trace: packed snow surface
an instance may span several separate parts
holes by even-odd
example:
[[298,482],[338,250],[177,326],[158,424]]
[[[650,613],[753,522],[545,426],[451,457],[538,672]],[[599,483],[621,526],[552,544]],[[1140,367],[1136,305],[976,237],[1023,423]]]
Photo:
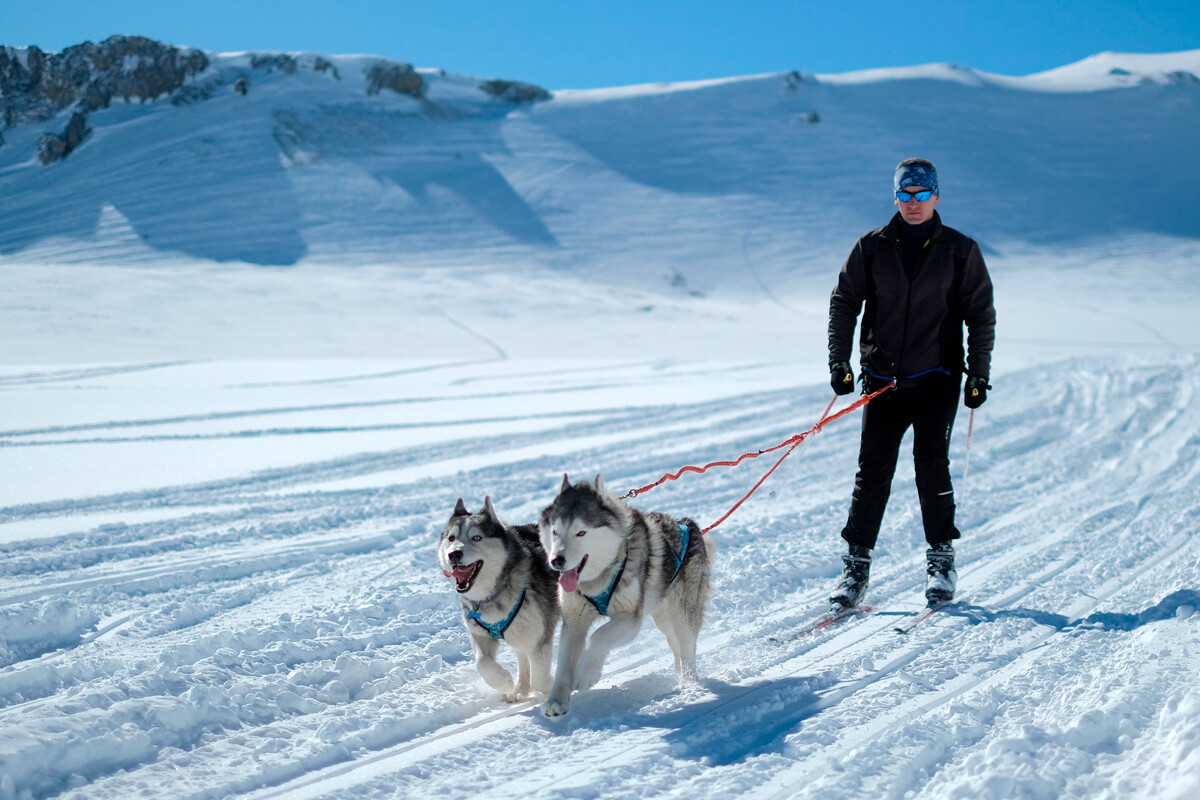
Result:
[[[763,113],[764,97],[786,98],[786,75],[573,95],[440,131],[505,145],[450,172],[361,125],[412,135],[410,110],[345,109],[323,94],[302,118],[272,115],[270,106],[116,107],[93,117],[97,137],[52,167],[24,163],[29,133],[8,131],[0,155],[0,533],[0,798],[752,798],[1191,798],[1200,794],[1200,359],[1195,145],[1178,138],[1196,119],[1200,89],[1179,78],[1130,81],[1112,69],[1159,76],[1200,68],[1190,52],[1164,57],[1106,55],[1014,86],[958,68],[800,83],[817,96]],[[717,547],[713,597],[699,642],[699,682],[678,686],[665,638],[649,623],[559,721],[542,717],[537,698],[509,706],[478,677],[453,589],[436,564],[436,537],[460,496],[474,510],[489,496],[506,522],[532,522],[567,474],[625,491],[673,470],[771,447],[812,426],[828,403],[824,332],[828,293],[853,237],[888,220],[891,167],[914,149],[942,164],[943,220],[972,234],[983,223],[999,318],[991,397],[972,420],[961,410],[950,445],[959,512],[959,601],[903,636],[891,628],[922,608],[924,544],[911,464],[902,458],[873,567],[867,614],[806,636],[836,578],[857,452],[858,416],[837,420],[795,453],[713,536]],[[633,504],[711,524],[774,463],[767,456],[663,485]],[[928,81],[928,101],[962,125],[882,132],[878,108],[904,80]],[[261,115],[323,150],[281,161],[274,144],[236,142],[237,114]],[[993,160],[1013,144],[986,132],[1022,101],[1042,112],[1023,121],[1047,136],[1027,161]],[[142,183],[131,140],[163,159],[185,152],[216,165],[202,182],[176,160]],[[430,131],[405,139],[424,158],[446,143]],[[1074,130],[1072,124],[1141,117],[1118,131]],[[59,229],[38,211],[69,192]],[[779,127],[814,135],[805,148],[789,149]],[[163,186],[192,202],[163,208]],[[259,96],[288,84],[264,75]],[[1054,196],[1022,195],[1027,178]]]
[[[960,602],[903,638],[889,628],[921,607],[923,544],[910,467],[901,467],[868,595],[877,613],[801,639],[794,634],[819,614],[834,577],[857,442],[853,421],[834,423],[713,535],[719,547],[713,601],[700,643],[701,682],[677,688],[666,643],[652,626],[612,658],[600,686],[578,696],[567,719],[546,721],[533,702],[508,707],[478,679],[451,586],[435,565],[435,536],[460,495],[474,508],[489,494],[505,520],[527,523],[551,499],[564,470],[631,489],[671,469],[773,445],[812,424],[828,397],[821,385],[791,385],[786,365],[508,362],[353,364],[129,364],[121,369],[6,371],[5,474],[58,474],[31,503],[6,486],[0,588],[3,795],[90,797],[700,796],[1187,797],[1199,782],[1200,552],[1193,522],[1200,508],[1200,364],[1179,358],[1085,358],[1005,372],[976,420],[969,473],[964,479],[965,425],[954,439],[960,498]],[[637,506],[712,521],[740,497],[766,465],[688,477],[639,498]]]

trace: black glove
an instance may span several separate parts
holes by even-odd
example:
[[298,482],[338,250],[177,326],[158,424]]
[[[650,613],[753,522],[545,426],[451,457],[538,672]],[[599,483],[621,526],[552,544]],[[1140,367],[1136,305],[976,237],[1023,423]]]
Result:
[[855,384],[854,376],[849,362],[830,362],[829,366],[831,377],[831,385],[836,395],[845,395],[853,391]]
[[988,384],[986,378],[979,376],[969,376],[964,387],[964,403],[967,408],[971,409],[975,409],[981,406],[987,400],[987,390],[991,388]]

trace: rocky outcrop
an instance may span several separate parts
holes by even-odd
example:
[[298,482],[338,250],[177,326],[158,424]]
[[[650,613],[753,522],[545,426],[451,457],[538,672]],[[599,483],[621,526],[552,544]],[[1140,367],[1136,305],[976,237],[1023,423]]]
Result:
[[[17,125],[42,123],[58,116],[71,117],[64,130],[46,131],[39,141],[37,154],[44,164],[56,163],[81,145],[91,131],[87,116],[108,107],[116,100],[151,102],[167,96],[173,106],[187,106],[209,100],[224,91],[246,96],[253,83],[275,81],[308,70],[342,80],[335,63],[319,55],[258,52],[216,59],[214,64],[203,51],[168,45],[141,36],[114,36],[99,43],[87,42],[50,54],[36,47],[18,48],[0,46],[0,146],[4,145],[3,130]],[[451,119],[480,113],[497,114],[496,105],[480,98],[475,102],[452,99],[438,105],[428,98],[428,81],[438,79],[419,72],[409,63],[377,58],[365,66],[366,93],[372,97],[388,91],[418,99],[422,112],[432,117]],[[515,80],[470,81],[488,96],[515,105],[551,100],[552,94],[539,86]]]
[[60,53],[45,53],[36,47],[21,50],[0,46],[0,101],[5,126],[45,121],[76,102],[83,113],[107,107],[113,99],[151,101],[177,90],[191,77],[207,69],[210,60],[198,50],[167,45],[139,36],[115,36],[97,44],[88,42],[68,48]]
[[209,60],[201,51],[168,46],[143,37],[115,36],[98,44],[88,42],[68,48],[60,53],[45,53],[35,46],[23,50],[0,46],[0,120],[5,128],[21,124],[44,122],[74,104],[76,109],[62,134],[47,133],[38,141],[38,157],[44,165],[57,162],[77,148],[92,131],[86,116],[89,112],[108,107],[113,99],[151,101],[180,89],[188,79],[208,68]]
[[297,71],[298,65],[296,59],[290,55],[283,53],[256,53],[251,58],[251,68],[256,69],[265,69],[269,72],[280,71],[286,74],[293,74]]
[[499,80],[490,80],[480,84],[481,90],[490,95],[514,104],[518,104],[538,102],[549,100],[552,96],[550,92],[536,85],[522,82]]
[[368,85],[367,90],[368,95],[377,95],[383,89],[387,89],[416,98],[422,97],[424,90],[424,81],[411,65],[407,63],[382,60],[377,62],[367,71],[366,76]]
[[322,57],[317,56],[312,65],[313,70],[321,73],[330,72],[335,79],[340,81],[341,78],[336,66]]
[[91,128],[82,112],[75,112],[72,116],[63,135],[48,133],[42,136],[38,145],[38,153],[40,161],[44,164],[49,164],[59,161],[79,146],[91,132]]

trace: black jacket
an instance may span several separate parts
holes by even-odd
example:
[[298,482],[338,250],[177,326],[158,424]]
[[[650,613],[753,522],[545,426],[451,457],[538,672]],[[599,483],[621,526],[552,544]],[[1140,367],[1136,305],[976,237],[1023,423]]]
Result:
[[[940,370],[956,376],[962,372],[988,378],[994,338],[995,315],[992,284],[977,242],[942,223],[935,211],[929,239],[913,268],[911,280],[907,277],[901,257],[900,226],[905,225],[898,212],[887,226],[872,231],[859,238],[847,259],[831,297],[828,335],[830,361],[850,361],[854,327],[862,310],[860,353],[863,370],[881,379],[897,378],[903,387],[923,375]],[[964,322],[968,332],[965,366],[963,335]]]

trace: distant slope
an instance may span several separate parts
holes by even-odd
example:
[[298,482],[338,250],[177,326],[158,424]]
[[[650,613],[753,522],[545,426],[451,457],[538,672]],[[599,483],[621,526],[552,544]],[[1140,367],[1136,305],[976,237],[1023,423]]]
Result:
[[[1108,54],[1027,78],[1008,78],[945,65],[823,76],[778,74],[710,82],[547,94],[535,87],[420,70],[369,56],[185,52],[208,63],[156,99],[113,100],[99,109],[82,97],[43,120],[7,113],[0,160],[0,261],[158,263],[183,258],[282,266],[302,261],[431,265],[515,260],[559,268],[589,269],[616,279],[652,274],[702,286],[718,283],[731,262],[754,261],[769,273],[845,248],[851,238],[890,215],[890,174],[897,160],[917,154],[932,158],[942,170],[944,218],[994,248],[1155,236],[1200,238],[1200,165],[1193,138],[1200,123],[1200,51],[1149,56]],[[83,110],[88,134],[64,157],[45,165],[39,157],[50,135],[67,140],[72,118]],[[30,49],[3,48],[10,72],[29,65]],[[129,55],[117,68],[149,70],[147,59]],[[22,86],[8,82],[3,103],[13,108]],[[380,65],[400,82],[389,89]]]

